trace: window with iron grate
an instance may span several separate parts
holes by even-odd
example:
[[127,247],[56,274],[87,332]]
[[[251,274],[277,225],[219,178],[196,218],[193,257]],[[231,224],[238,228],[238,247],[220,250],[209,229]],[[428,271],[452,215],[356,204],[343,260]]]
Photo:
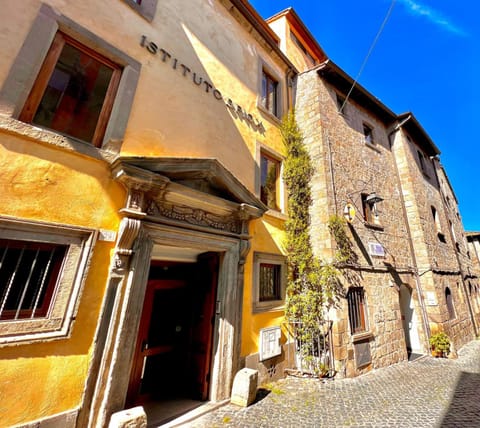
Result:
[[267,310],[281,309],[284,305],[286,284],[286,275],[287,269],[285,256],[278,254],[272,254],[255,252],[254,257],[253,298],[253,311],[256,312]]
[[366,309],[364,289],[361,287],[353,287],[348,290],[347,297],[348,307],[348,311],[351,334],[354,334],[364,332],[367,330],[366,315]]
[[78,307],[78,300],[86,277],[87,269],[97,235],[94,230],[63,225],[4,218],[0,218],[0,227],[2,234],[0,241],[0,345],[64,338],[68,336]]
[[47,314],[60,272],[68,247],[64,245],[49,244],[25,241],[2,240],[0,242],[0,320],[44,317]]

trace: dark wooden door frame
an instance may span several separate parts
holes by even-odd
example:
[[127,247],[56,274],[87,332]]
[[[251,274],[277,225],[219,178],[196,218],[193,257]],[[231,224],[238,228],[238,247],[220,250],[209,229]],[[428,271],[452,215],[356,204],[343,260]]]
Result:
[[[145,371],[146,358],[175,351],[173,343],[166,343],[152,346],[149,342],[149,335],[152,319],[156,292],[183,288],[190,289],[189,293],[192,297],[192,301],[185,301],[185,306],[181,310],[185,311],[191,310],[195,317],[185,326],[189,331],[188,349],[189,361],[189,373],[191,385],[192,398],[197,398],[203,401],[209,399],[210,372],[213,344],[213,328],[215,321],[216,292],[217,288],[219,256],[213,252],[199,254],[197,263],[184,267],[191,270],[196,282],[182,278],[168,279],[150,278],[147,284],[130,377],[126,401],[126,407],[140,405],[151,399],[150,394],[140,392],[141,386]],[[152,266],[174,265],[177,263],[152,262]],[[186,387],[185,391],[191,389]]]

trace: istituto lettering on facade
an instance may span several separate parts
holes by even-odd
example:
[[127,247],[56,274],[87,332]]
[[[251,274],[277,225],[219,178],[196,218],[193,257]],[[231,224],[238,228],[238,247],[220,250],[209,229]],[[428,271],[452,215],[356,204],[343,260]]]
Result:
[[199,87],[204,89],[205,93],[210,94],[217,100],[224,102],[233,115],[238,118],[245,121],[255,130],[263,134],[265,130],[262,122],[246,111],[243,107],[236,103],[230,98],[223,96],[222,92],[205,78],[180,61],[170,53],[153,42],[148,40],[146,35],[141,35],[140,45],[145,48],[153,55],[158,55],[162,62],[171,64],[173,70],[177,70],[186,78],[191,78],[192,82]]

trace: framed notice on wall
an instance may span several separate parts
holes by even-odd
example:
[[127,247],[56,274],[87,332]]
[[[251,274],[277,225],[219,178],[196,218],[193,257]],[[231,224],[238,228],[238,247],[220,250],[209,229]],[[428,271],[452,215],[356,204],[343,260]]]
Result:
[[281,335],[281,331],[280,327],[271,327],[270,328],[260,329],[259,361],[263,361],[273,357],[281,355],[281,346],[280,341]]

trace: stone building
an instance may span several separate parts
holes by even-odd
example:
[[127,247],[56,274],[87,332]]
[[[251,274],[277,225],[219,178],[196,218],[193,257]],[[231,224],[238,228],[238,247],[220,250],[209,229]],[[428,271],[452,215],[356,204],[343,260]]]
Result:
[[[282,248],[286,201],[281,184],[281,164],[284,152],[279,130],[280,118],[291,106],[291,82],[296,69],[279,48],[277,36],[245,0],[184,1],[122,0],[67,2],[60,0],[28,0],[20,3],[10,0],[3,2],[0,26],[0,158],[2,186],[0,220],[0,397],[0,419],[4,426],[32,423],[70,427],[105,426],[113,413],[140,404],[161,404],[167,397],[217,402],[229,397],[234,374],[246,364],[259,369],[262,380],[283,374],[284,356],[279,343],[285,293],[286,266]],[[160,407],[160,418],[172,417]]]
[[[440,152],[412,114],[397,115],[349,76],[325,55],[293,9],[287,9],[266,20],[282,41],[280,45],[298,69],[295,104],[297,120],[302,131],[316,171],[312,182],[313,204],[311,208],[312,227],[311,238],[314,249],[321,259],[328,261],[333,259],[336,244],[327,227],[331,215],[348,217],[349,235],[354,252],[348,263],[342,266],[344,295],[339,308],[330,311],[333,328],[333,341],[335,368],[341,374],[351,376],[429,352],[428,339],[432,330],[445,330],[451,337],[455,346],[460,346],[473,337],[475,330],[468,297],[465,293],[465,281],[469,267],[462,227],[455,199],[444,170],[436,158]],[[436,233],[435,224],[441,224],[442,235]]]
[[398,167],[406,211],[412,238],[412,246],[420,285],[423,291],[423,298],[430,328],[434,332],[441,329],[449,335],[456,347],[460,347],[476,335],[477,329],[470,302],[467,280],[473,275],[471,262],[467,254],[468,249],[458,207],[458,203],[445,171],[439,160],[439,151],[413,115],[409,113],[398,116],[399,123],[393,135],[393,148]]
[[467,232],[466,237],[468,249],[467,255],[470,259],[472,264],[472,270],[473,274],[469,275],[467,282],[467,290],[470,297],[470,304],[475,318],[477,329],[480,324],[480,283],[479,279],[480,273],[480,232]]
[[[281,172],[285,153],[279,129],[281,118],[294,104],[315,164],[312,240],[318,255],[329,260],[336,246],[326,226],[330,214],[343,215],[346,205],[352,218],[349,231],[356,255],[345,268],[343,307],[331,311],[336,369],[349,376],[406,359],[410,352],[425,352],[432,323],[448,331],[460,345],[472,334],[467,311],[469,283],[475,288],[452,189],[437,160],[430,164],[443,184],[424,181],[415,154],[418,146],[427,157],[438,153],[415,119],[396,115],[360,85],[345,99],[353,80],[331,61],[291,9],[264,22],[246,0],[120,0],[69,2],[58,0],[3,1],[0,25],[0,159],[2,192],[0,200],[0,418],[4,426],[106,427],[113,414],[140,404],[161,420],[170,419],[168,399],[186,399],[190,402],[220,402],[229,397],[235,373],[244,366],[259,370],[261,382],[282,376],[286,363],[286,336],[282,333],[286,280],[284,225],[287,215]],[[439,242],[433,225],[431,205],[436,207],[446,242]],[[452,200],[452,212],[443,207],[442,197]],[[448,300],[454,303],[455,317],[448,310]]]

